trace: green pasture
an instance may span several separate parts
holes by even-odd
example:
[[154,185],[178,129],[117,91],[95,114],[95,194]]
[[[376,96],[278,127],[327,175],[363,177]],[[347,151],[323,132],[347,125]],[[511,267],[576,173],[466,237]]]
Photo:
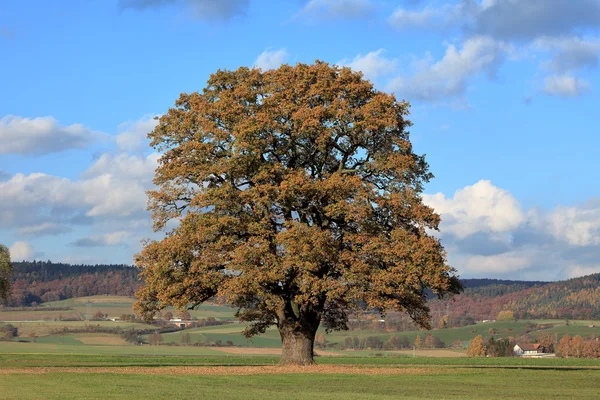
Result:
[[[51,307],[69,307],[81,315],[82,319],[86,318],[89,309],[91,316],[100,311],[112,318],[117,318],[123,314],[133,314],[132,306],[137,299],[124,296],[88,296],[63,300],[54,302],[45,303],[44,306]],[[221,306],[214,304],[203,304],[198,309],[189,311],[193,318],[205,318],[212,317],[219,320],[233,320],[235,311],[225,306]],[[169,307],[162,311],[163,314],[170,311],[176,316],[178,312],[175,308]],[[2,313],[0,313],[0,321],[2,318]],[[52,312],[56,314],[61,312]]]
[[[524,334],[528,324],[535,323],[540,323],[537,321],[512,321],[508,322],[495,322],[479,323],[474,325],[445,329],[438,329],[427,331],[422,330],[386,333],[380,333],[368,330],[342,331],[329,333],[325,337],[328,343],[343,344],[346,337],[357,337],[360,339],[372,336],[378,336],[385,343],[392,336],[406,336],[412,344],[418,335],[424,340],[427,333],[437,336],[448,346],[457,340],[465,342],[470,340],[479,335],[486,337],[491,336],[490,329],[496,332],[492,335],[497,338],[501,338],[511,336],[515,337]],[[564,324],[563,320],[555,320],[554,323],[558,324]]]
[[180,343],[182,334],[190,334],[191,343],[211,344],[220,341],[224,344],[229,341],[235,346],[270,348],[277,348],[281,347],[281,338],[276,328],[270,328],[264,334],[251,338],[247,338],[243,336],[242,332],[246,326],[235,323],[233,324],[186,329],[184,331],[162,334],[164,343]]
[[47,310],[49,311],[4,311],[0,310],[0,321],[41,321],[45,320],[52,321],[62,319],[82,319],[78,311],[74,309],[71,310],[55,311]]
[[[228,365],[229,371],[254,365],[273,365],[278,361],[276,357],[202,356],[111,356],[16,354],[0,354],[0,398],[8,400],[67,399],[144,399],[187,398],[252,399],[278,398],[293,399],[466,399],[598,399],[599,370],[590,365],[589,360],[474,359],[376,358],[320,357],[317,363],[326,365],[350,366],[354,369],[334,370],[330,373],[311,372],[310,368],[279,374],[277,367],[268,373],[258,370],[247,375],[223,374],[214,375],[210,373]],[[153,369],[165,366],[173,367],[210,366],[216,368],[202,374],[182,371],[166,375],[152,373]],[[42,374],[35,367],[44,367]],[[67,371],[60,367],[71,367]],[[127,366],[129,370],[118,370]]]
[[0,341],[0,355],[11,353],[36,354],[53,354],[57,355],[61,354],[98,355],[147,355],[151,356],[158,355],[220,355],[224,353],[209,347],[197,346],[153,346],[147,345],[139,346],[130,344],[124,345],[94,345],[84,344],[74,336],[69,335],[67,336],[53,336],[44,341],[40,339],[35,343],[7,342]]
[[112,328],[118,327],[122,329],[128,329],[132,328],[137,329],[147,329],[152,326],[147,324],[135,323],[127,321],[46,321],[24,321],[22,322],[11,322],[10,324],[18,328],[19,336],[21,338],[29,338],[33,334],[39,337],[51,335],[53,333],[65,329],[77,329],[85,327],[87,325],[99,325],[103,327]]
[[600,336],[600,325],[599,321],[591,322],[588,324],[583,324],[578,321],[574,324],[572,323],[568,326],[564,325],[560,326],[556,326],[552,328],[544,330],[537,331],[531,334],[534,336],[536,336],[541,333],[552,333],[557,335],[559,339],[563,336],[567,334],[572,337],[578,335],[582,336],[583,338],[587,338],[596,337]]

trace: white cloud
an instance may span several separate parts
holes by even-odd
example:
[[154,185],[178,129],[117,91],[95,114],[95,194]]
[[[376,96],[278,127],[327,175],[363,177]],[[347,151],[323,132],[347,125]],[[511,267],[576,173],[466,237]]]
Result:
[[493,76],[507,54],[512,51],[512,47],[504,43],[495,41],[488,37],[474,37],[464,42],[460,50],[453,45],[449,45],[443,58],[437,62],[433,62],[430,55],[414,63],[416,71],[412,76],[400,76],[392,80],[388,86],[389,90],[395,91],[398,96],[409,99],[416,99],[426,101],[438,101],[445,98],[460,97],[465,94],[468,80],[483,72]]
[[544,219],[542,229],[546,229],[550,233],[559,239],[565,240],[572,245],[579,246],[600,245],[600,207],[596,208],[566,207],[558,207]]
[[450,263],[465,277],[495,277],[527,279],[539,279],[541,273],[546,280],[563,279],[597,272],[600,255],[600,200],[590,201],[582,205],[566,207],[562,205],[551,210],[531,209],[524,211],[511,193],[504,189],[494,186],[490,181],[482,180],[473,185],[457,190],[452,198],[440,193],[423,195],[423,200],[442,216],[440,232],[435,235],[440,237],[447,250]]
[[255,60],[254,65],[264,71],[277,68],[284,63],[288,55],[286,49],[281,49],[277,50],[272,51],[268,50],[263,51]]
[[384,49],[380,49],[368,53],[363,56],[360,52],[353,60],[344,59],[337,62],[338,65],[348,66],[354,70],[362,72],[366,78],[372,80],[382,76],[388,75],[396,71],[397,67],[397,61],[395,60],[386,58],[383,54],[386,51]]
[[567,278],[573,278],[593,274],[600,273],[600,264],[590,265],[569,264],[566,269],[568,272]]
[[549,95],[564,97],[573,97],[578,96],[590,90],[591,86],[586,80],[567,75],[552,75],[545,78],[543,92]]
[[442,193],[423,196],[424,201],[442,215],[442,221],[441,228],[442,232],[449,232],[460,238],[464,238],[477,232],[508,232],[519,226],[524,220],[524,216],[518,201],[507,191],[495,186],[488,180],[481,180],[475,184],[456,191],[453,198],[448,198]]
[[16,241],[9,249],[10,254],[12,262],[27,261],[31,260],[35,257],[36,253],[33,247],[30,243],[22,241]]
[[87,128],[80,124],[75,124],[67,126],[60,125],[57,120],[52,117],[26,118],[9,115],[0,119],[0,154],[39,155],[58,152],[68,149],[85,148],[96,141],[108,138],[105,134]]
[[104,154],[83,174],[82,180],[73,180],[40,173],[14,175],[8,181],[0,181],[0,226],[28,227],[25,232],[33,226],[45,223],[63,224],[69,222],[78,215],[117,220],[123,218],[147,218],[146,207],[147,198],[145,192],[153,187],[152,180],[159,156],[156,152],[144,157],[121,154],[114,155]]
[[[543,59],[549,52],[552,56],[552,60],[542,62],[542,66],[552,71],[555,76],[548,77],[545,92],[552,95],[572,97],[580,94],[591,86],[585,81],[571,76],[573,71],[586,67],[597,68],[600,51],[600,39],[597,35],[597,30],[600,26],[600,0],[579,0],[575,1],[559,0],[460,0],[413,9],[402,6],[395,9],[389,19],[390,24],[399,30],[416,28],[462,34],[465,43],[476,37],[486,37],[498,43],[508,43],[519,48],[523,54],[532,55]],[[459,79],[454,81],[441,79],[435,74],[430,73],[419,79],[418,75],[411,80],[400,76],[390,87],[407,89],[419,99],[427,100],[463,94],[467,81]],[[427,85],[427,77],[438,78]],[[595,36],[584,36],[593,33]]]
[[369,0],[309,0],[300,13],[300,15],[308,16],[319,19],[359,19],[367,17],[372,13],[375,7],[373,3]]
[[149,149],[149,142],[147,135],[157,126],[158,122],[155,118],[155,116],[145,116],[139,120],[126,122],[119,125],[118,130],[120,132],[116,137],[116,143],[120,150],[126,152],[142,152]]
[[124,245],[131,236],[131,233],[126,231],[119,231],[110,233],[98,235],[92,235],[87,237],[81,238],[72,243],[74,246],[81,247],[90,247],[113,246]]
[[71,231],[71,229],[69,226],[56,223],[46,222],[40,224],[34,225],[24,226],[18,229],[18,234],[24,236],[33,236],[54,235],[64,233]]
[[532,267],[539,258],[539,254],[534,254],[528,250],[523,251],[514,251],[492,255],[473,255],[457,253],[451,256],[450,262],[455,266],[459,267],[461,272],[470,276],[486,277],[510,274],[513,274],[526,269]]
[[154,171],[157,166],[160,155],[157,153],[152,153],[145,157],[134,155],[130,155],[122,153],[118,154],[114,154],[104,153],[83,173],[83,177],[90,179],[101,177],[106,175],[128,181],[138,181],[147,184],[153,179]]

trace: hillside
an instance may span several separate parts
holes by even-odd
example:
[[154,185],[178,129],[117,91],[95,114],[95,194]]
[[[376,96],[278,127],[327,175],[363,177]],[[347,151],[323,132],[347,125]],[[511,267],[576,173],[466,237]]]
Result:
[[465,281],[466,290],[452,301],[434,301],[430,304],[434,315],[442,315],[449,314],[452,319],[495,320],[500,310],[512,311],[516,319],[600,319],[600,273],[558,282],[489,281],[487,285],[470,285],[470,280]]
[[32,262],[13,262],[14,271],[13,278],[13,286],[9,306],[26,306],[71,298],[103,294],[126,296],[133,296],[140,284],[137,277],[137,268],[125,265],[75,265],[60,263],[53,263],[49,261],[36,261]]
[[[503,280],[487,279],[466,279],[462,281],[465,288],[464,292],[451,301],[430,300],[434,326],[440,325],[440,320],[444,319],[447,324],[454,326],[467,325],[476,321],[496,319],[499,312],[505,310],[512,311],[517,319],[600,319],[600,273],[558,282]],[[109,295],[132,296],[140,285],[135,267],[125,265],[74,265],[39,261],[14,263],[13,289],[10,306],[24,306],[85,296],[100,295]]]

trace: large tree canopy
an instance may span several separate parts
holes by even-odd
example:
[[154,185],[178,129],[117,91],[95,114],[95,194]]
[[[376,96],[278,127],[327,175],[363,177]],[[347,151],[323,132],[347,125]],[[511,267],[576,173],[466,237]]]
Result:
[[423,156],[414,153],[409,138],[408,103],[396,101],[395,96],[378,91],[358,73],[317,61],[314,65],[298,64],[264,72],[249,68],[214,73],[202,93],[183,94],[149,135],[153,147],[163,152],[155,177],[156,190],[148,193],[155,230],[167,229],[168,221],[178,221],[177,227],[168,231],[164,240],[148,242],[135,260],[145,281],[137,308],[146,317],[166,306],[193,307],[217,295],[238,309],[237,318],[248,323],[247,336],[264,332],[267,327],[277,325],[283,342],[283,363],[312,364],[314,335],[321,322],[328,329],[346,329],[347,313],[357,309],[398,310],[406,312],[423,327],[429,324],[426,289],[440,296],[459,292],[460,287],[453,268],[447,265],[442,245],[429,231],[438,229],[439,216],[419,197],[425,183],[432,177]]
[[10,293],[10,280],[12,273],[12,265],[10,259],[10,253],[8,248],[0,243],[0,302],[6,301]]

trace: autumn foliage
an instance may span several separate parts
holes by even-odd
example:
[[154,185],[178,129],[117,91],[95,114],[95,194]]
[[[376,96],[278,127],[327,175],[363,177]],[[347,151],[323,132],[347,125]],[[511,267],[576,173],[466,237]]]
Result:
[[11,287],[10,282],[12,271],[12,265],[10,259],[10,255],[9,250],[5,245],[0,244],[0,302],[6,301],[10,292]]
[[486,352],[484,343],[483,338],[480,334],[470,341],[470,342],[466,352],[467,356],[474,357],[478,357],[485,356]]
[[236,317],[249,323],[245,335],[253,336],[276,324],[283,342],[282,363],[311,364],[316,331],[322,323],[327,329],[346,329],[347,312],[367,309],[398,310],[408,313],[420,326],[429,327],[429,310],[426,299],[427,289],[440,296],[459,292],[460,287],[453,268],[447,265],[441,242],[428,232],[438,229],[439,216],[422,202],[420,192],[432,176],[423,156],[415,154],[409,139],[408,103],[397,101],[393,95],[379,92],[357,72],[319,62],[313,65],[298,64],[264,72],[249,68],[214,73],[201,93],[182,94],[174,106],[159,119],[158,126],[149,134],[151,145],[163,153],[154,179],[157,189],[148,193],[155,230],[167,230],[169,220],[178,222],[162,240],[148,242],[135,260],[146,283],[139,293],[138,313],[148,316],[167,306],[192,307],[216,296],[239,310]]

